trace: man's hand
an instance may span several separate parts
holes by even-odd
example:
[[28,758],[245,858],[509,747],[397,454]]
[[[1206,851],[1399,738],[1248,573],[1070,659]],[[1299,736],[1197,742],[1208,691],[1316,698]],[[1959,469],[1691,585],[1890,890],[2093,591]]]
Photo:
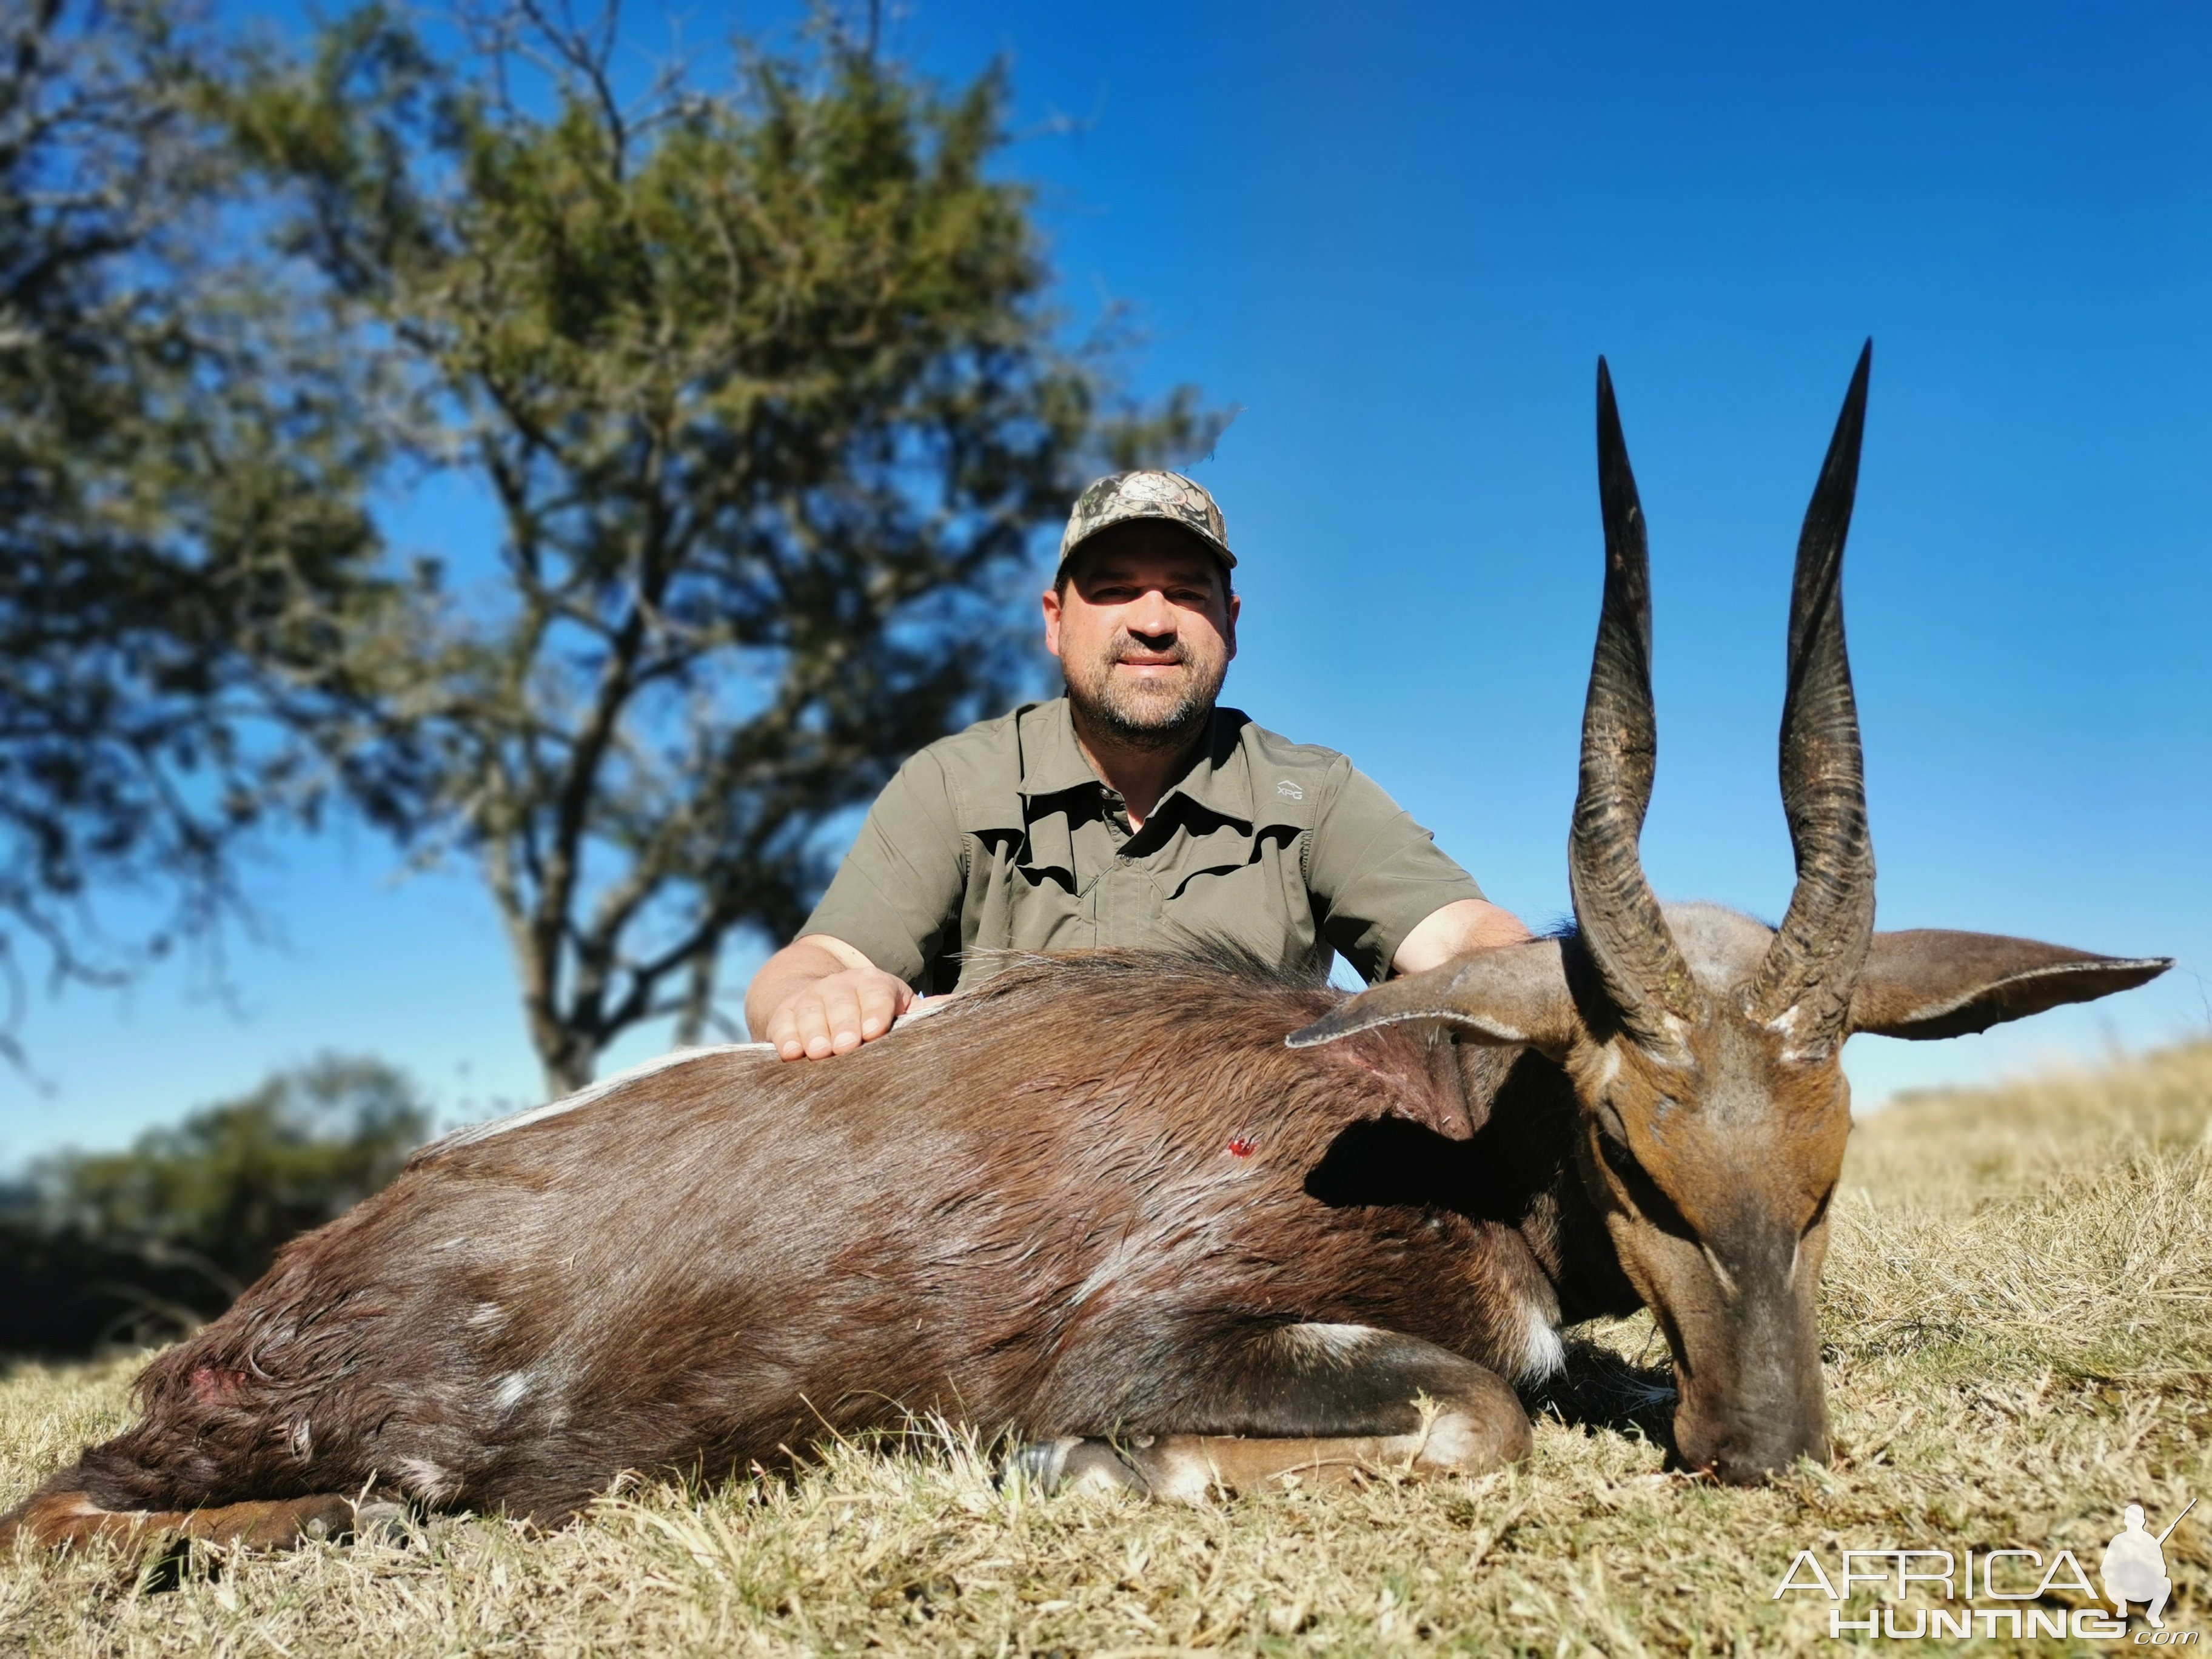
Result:
[[772,1043],[783,1060],[817,1060],[846,1054],[887,1033],[894,1020],[920,1000],[906,982],[875,967],[859,951],[829,935],[808,935],[773,955],[756,975],[746,994],[747,1023],[757,1039]]

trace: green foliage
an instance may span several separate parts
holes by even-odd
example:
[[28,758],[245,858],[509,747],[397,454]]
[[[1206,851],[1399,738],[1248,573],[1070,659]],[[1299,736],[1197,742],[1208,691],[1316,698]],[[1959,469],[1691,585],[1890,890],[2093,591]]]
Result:
[[[1186,391],[1146,411],[1116,398],[1113,333],[1068,349],[1026,190],[1002,178],[1004,76],[947,93],[818,24],[793,54],[738,51],[733,76],[617,84],[615,19],[578,28],[534,3],[464,6],[459,60],[440,62],[398,13],[373,5],[319,29],[304,57],[233,51],[157,0],[33,0],[0,16],[0,981],[15,986],[25,935],[62,974],[106,981],[244,910],[234,876],[243,836],[273,817],[312,817],[333,787],[422,859],[474,862],[508,924],[531,1035],[556,1091],[586,1081],[607,1042],[637,1022],[675,1016],[681,1042],[720,1026],[719,964],[733,933],[787,937],[828,873],[823,827],[867,797],[913,748],[1005,702],[1034,669],[1014,608],[1036,537],[1093,472],[1204,447],[1214,427]],[[423,485],[453,486],[496,511],[495,546],[455,539],[410,568],[392,559],[368,503]],[[94,896],[129,893],[121,934]]]
[[1003,706],[1029,667],[1010,610],[1038,526],[1057,523],[1090,473],[1207,438],[1188,393],[1147,414],[1114,407],[1103,355],[1063,350],[1026,191],[991,174],[1005,142],[999,72],[949,95],[821,27],[796,57],[745,52],[734,83],[699,88],[678,71],[644,88],[616,84],[613,26],[572,30],[528,6],[464,14],[476,51],[459,65],[435,62],[397,15],[372,6],[327,27],[304,61],[264,58],[225,106],[243,154],[275,190],[295,273],[328,309],[331,360],[357,375],[356,415],[416,476],[459,474],[498,504],[499,546],[452,549],[458,580],[424,589],[403,619],[349,637],[347,671],[383,688],[373,717],[331,733],[337,752],[390,784],[390,817],[427,860],[457,852],[477,861],[510,929],[531,1034],[556,1091],[586,1082],[605,1043],[636,1022],[673,1015],[686,1042],[714,1024],[722,947],[736,929],[787,937],[825,875],[822,824],[872,793],[898,760],[950,727]]
[[126,1152],[59,1154],[34,1165],[30,1178],[35,1218],[42,1231],[134,1250],[153,1264],[188,1259],[213,1278],[227,1300],[262,1273],[284,1242],[339,1215],[390,1181],[428,1131],[431,1118],[405,1075],[374,1060],[325,1055],[304,1066],[278,1073],[246,1097],[197,1109],[176,1125],[147,1131]]
[[[180,933],[203,937],[235,902],[231,856],[240,833],[271,812],[309,805],[312,781],[283,723],[325,706],[340,679],[330,671],[356,605],[375,602],[374,534],[359,503],[364,437],[296,348],[291,314],[254,264],[220,258],[236,163],[202,111],[217,58],[181,30],[174,7],[131,2],[80,9],[36,0],[0,13],[0,963],[13,981],[24,935],[41,940],[58,973],[112,981]],[[118,933],[100,924],[89,899],[101,887],[136,890],[139,920]]]

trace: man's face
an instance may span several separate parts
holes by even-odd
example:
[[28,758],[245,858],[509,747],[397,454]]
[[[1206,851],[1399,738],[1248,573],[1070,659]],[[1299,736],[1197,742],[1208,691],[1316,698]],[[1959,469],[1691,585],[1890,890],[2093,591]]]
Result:
[[1239,600],[1228,592],[1225,569],[1203,543],[1186,531],[1160,521],[1131,520],[1101,532],[1078,551],[1064,593],[1049,590],[1042,596],[1048,648],[1060,659],[1070,699],[1088,724],[1119,742],[1139,748],[1178,748],[1204,724],[1233,658]]

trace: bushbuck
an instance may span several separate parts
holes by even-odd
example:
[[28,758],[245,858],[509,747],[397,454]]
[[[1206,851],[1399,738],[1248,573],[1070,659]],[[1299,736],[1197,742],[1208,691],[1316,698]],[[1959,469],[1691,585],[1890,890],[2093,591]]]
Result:
[[1025,960],[928,1018],[837,1061],[788,1066],[754,1047],[702,1051],[426,1149],[390,1188],[293,1245],[228,1314],[144,1370],[140,1423],[49,1478],[0,1530],[50,1543],[182,1536],[274,1543],[347,1527],[358,1496],[563,1520],[626,1470],[728,1474],[920,1411],[1030,1437],[1014,1462],[1041,1486],[1097,1482],[1168,1498],[1373,1466],[1478,1471],[1525,1455],[1532,1431],[1516,1391],[1560,1364],[1562,1324],[1649,1305],[1670,1346],[1680,1389],[1673,1432],[1680,1464],[1740,1482],[1828,1452],[1814,1300],[1850,1116],[1839,1051],[1850,1031],[1942,1037],[2142,983],[2168,966],[1984,935],[1874,932],[1874,878],[1838,586],[1868,387],[1862,356],[1804,524],[1790,612],[1780,773],[1799,878],[1778,930],[1719,908],[1657,904],[1637,852],[1656,759],[1645,530],[1603,361],[1597,403],[1606,574],[1569,851],[1575,927],[1352,996],[1220,959],[1110,953]]

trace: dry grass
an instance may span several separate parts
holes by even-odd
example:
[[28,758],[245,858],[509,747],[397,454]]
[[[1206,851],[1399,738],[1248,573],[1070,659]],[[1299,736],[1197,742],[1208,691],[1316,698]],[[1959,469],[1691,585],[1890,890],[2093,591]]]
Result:
[[[1659,1449],[1635,1434],[1546,1421],[1527,1468],[1478,1482],[1379,1483],[1351,1494],[1264,1496],[1195,1511],[994,1492],[978,1449],[944,1434],[901,1454],[842,1448],[797,1481],[705,1494],[659,1487],[612,1496],[586,1523],[542,1538],[497,1522],[437,1521],[403,1544],[312,1548],[188,1571],[176,1585],[99,1559],[0,1565],[0,1648],[40,1654],[806,1653],[835,1650],[1133,1654],[1212,1647],[1238,1652],[1788,1653],[1831,1649],[1825,1601],[1770,1595],[1796,1550],[1893,1546],[2070,1547],[2092,1570],[2124,1503],[2144,1501],[2159,1526],[2192,1493],[2208,1499],[2166,1545],[2178,1589],[2169,1626],[2203,1628],[2212,1531],[2212,1259],[2203,1235],[2212,1198],[2212,1045],[2165,1053],[2099,1074],[1910,1101],[1863,1124],[1856,1135],[1826,1279],[1829,1387],[1839,1443],[1836,1464],[1755,1492],[1722,1490],[1662,1474]],[[0,1503],[84,1442],[121,1425],[131,1363],[17,1373],[0,1384]],[[1641,1319],[1590,1334],[1614,1352],[1657,1352]]]

